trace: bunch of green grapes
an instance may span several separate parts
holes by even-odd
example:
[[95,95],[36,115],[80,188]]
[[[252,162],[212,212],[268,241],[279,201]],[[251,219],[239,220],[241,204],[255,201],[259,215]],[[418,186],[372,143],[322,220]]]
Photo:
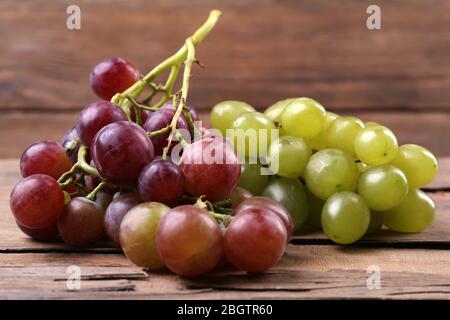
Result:
[[[427,194],[420,190],[434,179],[438,166],[435,156],[424,147],[413,144],[398,145],[397,138],[390,129],[376,122],[364,122],[353,116],[341,116],[328,111],[318,102],[310,98],[287,98],[277,102],[261,113],[245,103],[236,101],[226,101],[216,105],[211,112],[211,124],[223,133],[228,129],[276,130],[277,137],[258,134],[259,140],[252,140],[246,136],[241,176],[239,186],[249,191],[254,195],[271,197],[285,206],[293,219],[295,231],[300,232],[307,228],[322,229],[331,240],[340,244],[350,244],[369,234],[378,233],[384,227],[394,231],[409,233],[421,232],[432,224],[435,214],[435,204]],[[250,144],[264,140],[265,153]],[[229,141],[235,144],[236,135]],[[257,155],[250,150],[259,150]]]

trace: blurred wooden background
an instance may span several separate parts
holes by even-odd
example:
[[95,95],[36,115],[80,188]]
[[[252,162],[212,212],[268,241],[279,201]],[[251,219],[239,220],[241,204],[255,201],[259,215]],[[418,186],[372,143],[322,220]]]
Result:
[[[224,14],[218,25],[197,51],[197,56],[207,69],[195,68],[189,102],[206,113],[213,104],[226,99],[243,100],[261,109],[280,99],[295,96],[309,96],[318,100],[328,109],[382,122],[394,129],[402,143],[419,142],[441,156],[449,155],[450,115],[450,0],[428,0],[376,1],[382,11],[382,29],[373,31],[366,28],[366,7],[374,1],[350,0],[144,0],[0,0],[0,158],[18,157],[27,145],[41,138],[60,139],[65,130],[73,126],[78,110],[96,98],[91,92],[88,81],[89,72],[98,61],[109,57],[122,56],[134,62],[143,73],[179,48],[183,42],[204,20],[212,8],[221,9]],[[81,8],[82,30],[66,30],[66,7],[77,3]]]

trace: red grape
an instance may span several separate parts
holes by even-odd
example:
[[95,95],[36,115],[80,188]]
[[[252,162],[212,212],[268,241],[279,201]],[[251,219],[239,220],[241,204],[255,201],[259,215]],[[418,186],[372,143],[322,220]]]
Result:
[[36,174],[28,177],[17,183],[11,193],[10,200],[10,204],[11,210],[18,222],[24,227],[32,229],[44,229],[55,225],[58,218],[64,210],[64,202],[65,198],[62,190],[56,180],[49,176],[41,174]]
[[[170,108],[165,108],[154,112],[150,118],[146,121],[144,125],[144,129],[148,132],[156,131],[170,125],[176,111]],[[155,149],[155,154],[160,156],[163,152],[163,149],[167,146],[169,134],[169,132],[164,134],[151,138],[153,145]],[[177,129],[189,129],[188,125],[186,121],[183,117],[179,117],[177,123]],[[171,149],[179,142],[173,141],[171,145]]]
[[155,159],[144,168],[139,175],[138,184],[138,189],[140,197],[145,201],[154,201],[163,203],[170,206],[177,204],[180,200],[184,192],[184,177],[179,167],[170,161],[161,159]]
[[119,121],[121,122],[112,123],[101,129],[95,137],[91,149],[91,153],[96,167],[103,177],[104,177],[114,184],[122,186],[132,186],[136,183],[140,172],[146,164],[152,161],[154,154],[152,143],[144,130],[136,124],[126,121]]
[[184,205],[171,209],[161,220],[157,230],[156,241],[156,245],[160,256],[168,268],[175,273],[185,276],[196,276],[207,272],[215,267],[222,257],[222,232],[217,222],[209,214],[206,210],[190,205]]
[[90,147],[93,139],[97,132],[108,124],[127,120],[127,116],[119,106],[107,101],[99,101],[90,104],[83,109],[80,113],[76,125],[77,133],[82,143],[88,147]]
[[104,213],[105,211],[100,204],[83,197],[76,197],[67,204],[63,214],[59,217],[57,225],[61,237],[66,244],[76,247],[86,247],[92,245],[99,240],[103,238],[104,234]]
[[[75,127],[74,127],[70,129],[65,133],[61,142],[62,148],[67,149],[75,140],[79,139],[77,132]],[[78,151],[80,146],[80,142],[75,148],[71,149],[69,153],[68,154],[74,165],[77,161],[77,159]]]
[[154,270],[164,267],[164,264],[157,251],[155,241],[157,228],[161,218],[171,209],[162,203],[152,202],[140,204],[130,209],[124,217],[120,227],[120,244],[126,256],[134,263],[139,266]]
[[63,173],[70,170],[72,166],[72,162],[66,153],[64,148],[58,143],[50,140],[44,140],[35,143],[28,147],[23,153],[20,160],[20,169],[23,177],[27,177],[36,174],[44,174],[52,177],[57,180]]
[[248,208],[263,208],[276,214],[282,221],[286,228],[288,237],[287,242],[293,236],[294,232],[294,224],[291,216],[284,206],[276,200],[267,197],[257,196],[245,200],[238,206],[234,212],[235,215],[237,215],[244,211]]
[[239,215],[235,216],[227,228],[224,235],[224,249],[227,260],[238,269],[250,272],[263,272],[276,264],[280,259],[286,249],[287,235],[286,229],[280,218],[273,212],[265,208],[260,208],[250,207],[241,212]]
[[114,198],[113,202],[107,207],[104,219],[104,223],[107,235],[108,235],[109,239],[116,243],[116,244],[120,245],[119,234],[119,229],[123,218],[128,211],[129,210],[140,203],[141,203],[141,199],[139,197],[136,193],[130,193],[128,194],[121,194]]
[[130,62],[122,58],[113,58],[111,59],[107,59],[102,61],[95,66],[91,72],[90,77],[90,83],[93,90],[96,95],[105,100],[109,100],[117,93],[121,93],[127,89],[140,79],[140,74],[137,68]]
[[17,221],[16,222],[16,223],[20,230],[27,235],[33,239],[37,241],[48,242],[54,242],[58,240],[58,235],[59,235],[56,223],[55,224],[45,228],[29,228],[22,225]]
[[252,197],[254,196],[250,193],[250,192],[243,188],[236,186],[231,192],[229,195],[229,196],[232,206],[233,209],[237,208],[243,201]]
[[207,138],[193,142],[186,147],[180,160],[180,166],[185,178],[185,189],[193,196],[198,197],[204,195],[208,201],[219,201],[225,199],[238,182],[241,174],[241,168],[239,161],[230,145],[223,139]]

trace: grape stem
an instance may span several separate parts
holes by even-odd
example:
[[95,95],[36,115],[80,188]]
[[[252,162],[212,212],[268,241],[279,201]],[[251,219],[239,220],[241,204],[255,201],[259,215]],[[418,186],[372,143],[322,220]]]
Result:
[[[188,45],[186,40],[186,44],[181,47],[177,52],[158,65],[140,80],[138,81],[122,93],[118,93],[112,97],[111,102],[121,107],[130,119],[130,113],[131,101],[126,97],[130,96],[136,100],[143,92],[150,82],[151,84],[155,78],[162,73],[171,68],[171,71],[167,80],[164,86],[164,97],[155,105],[155,109],[161,107],[165,102],[169,100],[172,95],[172,91],[181,65],[186,59],[189,53]],[[195,46],[202,42],[204,39],[214,27],[221,15],[220,10],[212,10],[207,20],[189,39],[192,46]]]
[[103,181],[101,182],[100,182],[94,190],[86,196],[86,198],[92,201],[95,201],[96,196],[98,192],[102,190],[107,184],[107,183]]
[[85,145],[81,145],[79,151],[78,150],[77,161],[76,166],[79,166],[79,168],[88,174],[92,176],[98,177],[102,177],[101,176],[97,169],[91,166],[86,162],[87,148]]
[[196,61],[195,56],[195,49],[192,38],[188,38],[186,41],[187,53],[187,57],[185,63],[185,67],[183,77],[183,82],[181,92],[181,98],[177,107],[174,115],[170,124],[171,128],[171,131],[167,140],[168,140],[167,146],[163,149],[163,153],[162,158],[165,159],[167,158],[167,154],[171,145],[174,135],[177,130],[176,126],[179,118],[183,110],[186,106],[186,102],[187,96],[189,89],[189,81],[191,74],[192,65]]
[[230,212],[231,214],[231,209],[225,208],[219,208],[221,209],[229,211],[229,213],[225,213],[220,213],[216,212],[219,207],[215,208],[213,204],[209,201],[203,201],[204,196],[200,196],[202,197],[197,198],[196,202],[194,205],[202,209],[208,210],[208,212],[217,222],[221,222],[222,223],[226,226],[232,221],[233,217],[229,214]]
[[167,133],[170,129],[170,126],[167,126],[155,131],[147,132],[149,138],[153,138]]

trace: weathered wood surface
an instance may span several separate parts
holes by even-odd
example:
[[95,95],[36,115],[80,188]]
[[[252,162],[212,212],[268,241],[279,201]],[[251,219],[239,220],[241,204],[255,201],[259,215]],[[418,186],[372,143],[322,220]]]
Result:
[[[436,221],[430,229],[420,234],[403,235],[386,232],[378,236],[365,239],[353,246],[337,246],[328,241],[319,233],[305,234],[295,237],[280,263],[265,274],[250,275],[225,267],[209,274],[195,279],[180,278],[166,271],[148,273],[135,266],[123,256],[118,248],[111,247],[107,244],[84,250],[69,248],[60,243],[41,243],[30,240],[16,228],[8,206],[9,193],[13,185],[19,178],[16,160],[0,160],[0,298],[5,299],[205,299],[314,299],[318,298],[333,299],[340,298],[425,299],[450,299],[450,238],[449,234],[450,226],[450,194],[433,190],[430,194],[438,206]],[[81,290],[69,291],[66,284],[68,267],[74,265],[81,268]],[[368,270],[369,266],[379,266],[381,273],[381,289],[367,289]],[[449,176],[441,176],[441,185],[450,186]]]
[[66,7],[74,1],[28,0],[2,0],[0,4],[0,38],[3,44],[0,54],[0,110],[78,109],[94,99],[88,85],[88,75],[92,67],[101,59],[116,56],[124,56],[135,62],[144,73],[177,49],[184,41],[203,21],[212,8],[220,8],[224,14],[218,26],[199,49],[197,55],[207,69],[194,68],[195,79],[190,96],[191,102],[200,108],[209,108],[213,103],[226,99],[242,99],[261,108],[281,98],[306,95],[316,98],[327,107],[341,109],[380,109],[450,110],[450,65],[447,60],[450,53],[450,2],[446,0],[376,1],[382,11],[382,30],[368,31],[366,24],[368,3],[360,0],[335,1],[325,0],[225,0],[221,1],[111,0],[82,0],[75,2],[81,7],[82,17],[81,30],[71,31],[66,30]]
[[[370,248],[348,248],[336,246],[317,246],[289,245],[286,253],[279,264],[266,273],[258,275],[249,275],[226,267],[196,279],[180,278],[166,271],[155,273],[147,273],[134,266],[121,254],[91,254],[85,253],[63,254],[54,253],[36,254],[1,254],[0,279],[0,297],[10,299],[102,299],[106,298],[119,299],[238,299],[242,300],[255,298],[272,299],[298,299],[375,298],[392,299],[425,298],[450,298],[450,252],[441,250]],[[67,268],[73,265],[80,267],[81,275],[81,290],[71,292],[67,287]],[[366,285],[369,275],[366,270],[371,266],[379,266],[381,273],[381,288],[369,290]]]

